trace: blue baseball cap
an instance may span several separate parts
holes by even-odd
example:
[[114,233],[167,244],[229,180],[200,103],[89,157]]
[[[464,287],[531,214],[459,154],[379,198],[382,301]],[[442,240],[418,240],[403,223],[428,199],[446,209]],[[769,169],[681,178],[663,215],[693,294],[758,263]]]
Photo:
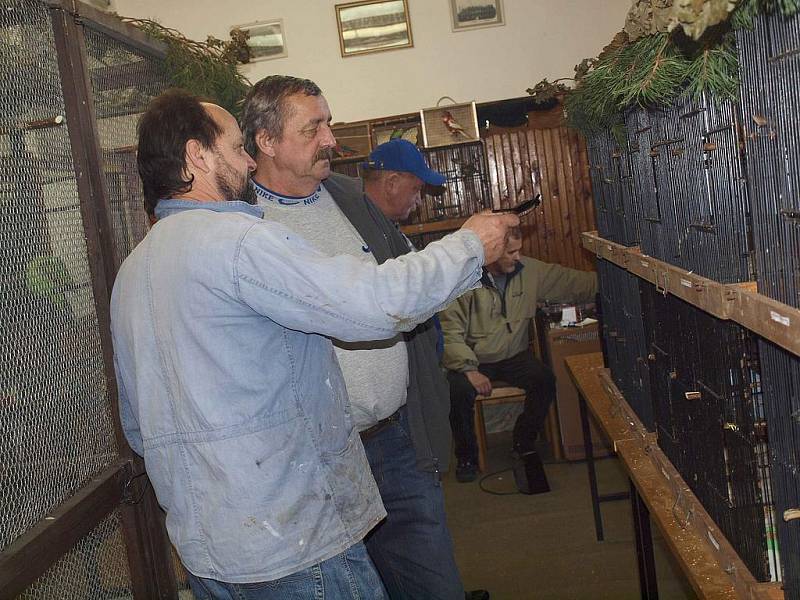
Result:
[[445,176],[429,168],[422,155],[414,144],[406,140],[398,138],[379,145],[369,154],[369,162],[363,164],[370,169],[385,170],[411,173],[427,184],[434,186],[442,186],[446,180]]

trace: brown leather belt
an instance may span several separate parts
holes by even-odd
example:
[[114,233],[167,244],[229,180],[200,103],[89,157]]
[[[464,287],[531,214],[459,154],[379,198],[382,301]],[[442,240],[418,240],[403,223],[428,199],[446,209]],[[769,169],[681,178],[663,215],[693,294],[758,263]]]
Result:
[[394,413],[386,418],[382,419],[372,426],[360,432],[360,434],[362,441],[370,438],[398,420],[400,415],[400,408]]

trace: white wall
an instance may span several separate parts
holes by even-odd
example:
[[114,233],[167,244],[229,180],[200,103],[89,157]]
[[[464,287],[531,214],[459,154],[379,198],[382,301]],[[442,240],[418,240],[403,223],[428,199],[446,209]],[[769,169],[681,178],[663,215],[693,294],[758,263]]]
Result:
[[341,58],[334,6],[339,0],[113,0],[112,9],[122,16],[152,18],[194,39],[204,40],[208,34],[227,40],[230,26],[282,17],[289,56],[242,66],[242,72],[253,82],[269,74],[287,74],[311,78],[321,87],[331,107],[335,121],[352,121],[410,112],[436,105],[438,98],[447,95],[459,102],[496,100],[524,96],[526,89],[541,80],[572,76],[574,65],[585,57],[596,56],[622,26],[631,0],[504,0],[505,26],[451,32],[449,0],[408,0],[414,48]]

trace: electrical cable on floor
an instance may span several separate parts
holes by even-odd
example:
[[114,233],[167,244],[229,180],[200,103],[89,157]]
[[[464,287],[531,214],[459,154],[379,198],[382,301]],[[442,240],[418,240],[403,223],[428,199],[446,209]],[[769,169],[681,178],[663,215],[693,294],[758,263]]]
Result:
[[[521,493],[517,490],[510,492],[504,492],[494,491],[484,486],[484,483],[487,479],[497,477],[502,474],[507,472],[511,474],[513,472],[513,468],[507,468],[484,475],[479,481],[479,486],[482,491],[494,495],[502,496],[509,495],[516,495]],[[513,482],[513,475],[510,480]]]

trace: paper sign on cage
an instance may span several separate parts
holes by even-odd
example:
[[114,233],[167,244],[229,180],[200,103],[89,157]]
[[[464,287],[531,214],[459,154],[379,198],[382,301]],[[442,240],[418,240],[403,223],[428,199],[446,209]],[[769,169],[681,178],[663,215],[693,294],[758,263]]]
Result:
[[455,104],[420,110],[423,136],[423,144],[427,148],[466,143],[473,143],[480,140],[477,120],[476,107],[474,102]]

